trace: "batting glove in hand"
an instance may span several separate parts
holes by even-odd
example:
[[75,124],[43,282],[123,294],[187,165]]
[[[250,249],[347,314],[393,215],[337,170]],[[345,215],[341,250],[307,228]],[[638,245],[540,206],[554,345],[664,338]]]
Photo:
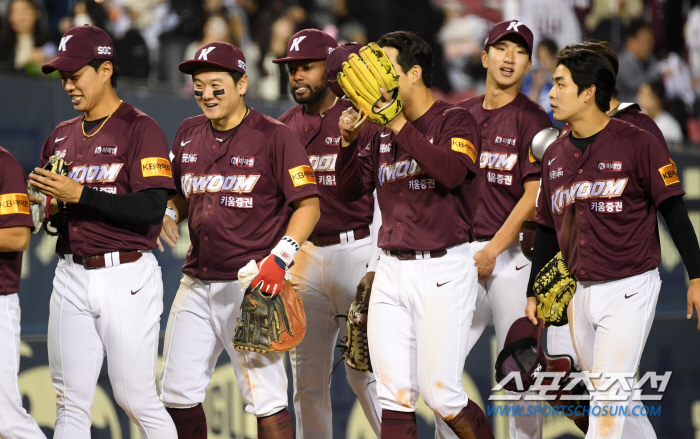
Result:
[[279,257],[271,254],[257,264],[260,271],[251,284],[252,289],[260,286],[261,292],[269,295],[274,296],[280,292],[286,274],[287,266],[283,260]]

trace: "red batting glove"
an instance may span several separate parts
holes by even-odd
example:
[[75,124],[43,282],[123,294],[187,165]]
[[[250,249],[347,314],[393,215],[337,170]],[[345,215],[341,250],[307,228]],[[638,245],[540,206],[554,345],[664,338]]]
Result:
[[252,281],[251,286],[253,288],[257,287],[259,283],[263,285],[260,286],[262,292],[274,296],[281,291],[286,272],[286,265],[282,259],[274,255],[270,255],[257,264],[260,271],[256,278]]

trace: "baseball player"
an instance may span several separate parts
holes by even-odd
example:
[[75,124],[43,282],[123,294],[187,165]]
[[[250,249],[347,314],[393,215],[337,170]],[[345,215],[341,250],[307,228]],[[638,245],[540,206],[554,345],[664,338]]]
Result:
[[[430,90],[432,79],[432,52],[425,42],[411,32],[399,31],[383,35],[378,42],[396,68],[403,110],[370,139],[358,138],[360,114],[350,107],[340,116],[341,148],[336,165],[339,189],[344,200],[355,200],[376,189],[383,220],[377,244],[383,249],[377,269],[369,305],[368,338],[382,414],[381,438],[414,438],[416,434],[415,402],[420,392],[429,407],[461,438],[493,438],[484,413],[467,396],[461,384],[461,373],[467,353],[467,340],[477,294],[477,274],[469,248],[472,237],[472,217],[465,215],[459,205],[468,193],[474,194],[480,143],[474,118],[465,110],[434,99]],[[385,90],[381,90],[385,103],[392,100]],[[358,158],[357,145],[367,145]]]
[[[469,351],[478,340],[493,314],[498,353],[503,349],[506,336],[513,322],[522,316],[522,308],[526,303],[525,291],[530,270],[530,263],[520,250],[518,240],[521,224],[534,216],[536,198],[539,186],[541,167],[530,154],[532,139],[539,130],[551,126],[550,119],[542,108],[519,91],[521,80],[530,69],[534,35],[525,24],[515,20],[497,23],[488,34],[482,54],[482,64],[487,70],[486,94],[458,103],[475,117],[480,131],[482,146],[480,158],[481,182],[474,229],[476,239],[470,246],[479,274],[479,285],[476,308],[469,338]],[[536,410],[537,416],[515,416],[512,411],[508,414],[510,438],[541,438],[543,421],[541,413]],[[522,398],[508,403],[514,405],[539,405],[539,401],[526,401]]]
[[68,176],[62,176],[37,168],[30,176],[31,184],[43,193],[67,204],[67,222],[64,233],[58,238],[56,250],[59,256],[50,304],[48,348],[51,377],[57,393],[57,414],[54,438],[86,438],[90,436],[91,410],[97,380],[105,354],[108,359],[108,372],[116,401],[137,426],[142,437],[171,439],[176,435],[175,426],[158,397],[155,384],[157,354],[163,293],[161,271],[151,249],[155,247],[167,199],[174,190],[166,137],[155,121],[134,107],[119,100],[115,90],[114,47],[109,36],[96,26],[82,26],[68,30],[61,40],[57,57],[42,67],[43,73],[60,72],[63,86],[76,110],[84,114],[58,125],[44,143],[41,160],[42,167],[52,155],[65,159],[68,164]]
[[[574,46],[563,50],[557,56],[557,66],[550,96],[554,119],[571,124],[571,131],[551,144],[543,156],[543,178],[535,219],[538,224],[536,233],[526,315],[535,323],[536,301],[533,290],[535,274],[560,250],[571,274],[577,279],[578,288],[568,307],[568,318],[574,346],[583,371],[602,373],[601,378],[591,380],[596,388],[609,381],[610,373],[635,373],[653,320],[661,283],[657,269],[661,258],[656,215],[661,212],[688,271],[690,286],[688,290],[688,318],[692,316],[693,306],[700,308],[700,248],[682,199],[683,193],[675,166],[666,148],[651,134],[627,123],[607,116],[615,85],[615,70],[600,52]],[[601,410],[601,416],[591,416],[587,438],[606,437],[612,438],[631,437],[626,433],[630,424],[639,432],[635,437],[656,437],[647,417],[606,416],[602,410],[611,406],[628,406],[629,401],[611,400],[610,395],[629,395],[618,381],[609,388],[592,391],[591,410]]]
[[23,253],[29,246],[31,232],[34,228],[27,192],[27,180],[23,169],[17,160],[5,149],[0,146],[0,277],[4,280],[0,285],[0,357],[4,359],[0,364],[0,438],[35,439],[46,438],[35,421],[22,406],[22,399],[19,391],[17,379],[20,357],[20,306],[17,292],[19,287]]
[[281,353],[266,354],[235,350],[232,342],[246,285],[239,281],[239,271],[252,260],[258,262],[259,273],[251,285],[262,283],[262,291],[271,294],[279,292],[286,272],[300,246],[309,236],[320,215],[317,186],[307,155],[296,137],[286,126],[246,106],[243,97],[247,90],[248,81],[244,54],[229,43],[213,42],[200,48],[193,59],[180,63],[179,70],[193,77],[195,99],[204,114],[184,120],[178,130],[173,144],[172,159],[178,195],[169,201],[161,238],[173,247],[178,238],[177,223],[187,218],[192,244],[183,267],[184,276],[171,309],[166,330],[161,381],[162,399],[176,424],[180,439],[199,438],[207,429],[202,403],[218,357],[224,349],[230,356],[241,392],[249,404],[245,409],[258,417],[258,439],[294,438],[294,429],[287,407],[287,380]]
[[[301,343],[289,353],[294,379],[294,397],[297,437],[308,439],[328,439],[333,437],[329,379],[333,366],[333,355],[338,336],[347,337],[346,321],[333,317],[346,313],[356,294],[356,284],[365,274],[372,247],[370,231],[373,215],[373,195],[367,194],[355,201],[346,203],[341,200],[336,185],[335,165],[340,146],[340,131],[337,122],[342,112],[352,106],[348,100],[338,98],[327,85],[325,60],[337,46],[336,40],[324,32],[308,28],[295,34],[289,39],[287,56],[272,62],[287,64],[291,93],[297,105],[280,117],[280,121],[291,128],[305,147],[314,172],[321,197],[321,218],[295,258],[295,264],[290,271],[293,282],[303,284],[308,290],[302,293],[307,321],[306,335]],[[346,365],[346,376],[376,434],[380,434],[380,410],[376,396],[376,386],[371,372],[360,372]]]

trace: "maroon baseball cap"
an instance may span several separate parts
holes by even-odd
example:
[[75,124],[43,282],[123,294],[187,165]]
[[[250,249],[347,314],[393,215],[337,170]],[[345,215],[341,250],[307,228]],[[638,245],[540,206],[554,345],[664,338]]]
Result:
[[115,52],[113,42],[107,33],[103,30],[97,27],[88,25],[71,28],[63,35],[58,48],[58,56],[46,64],[42,65],[42,73],[49,74],[56,70],[70,72],[79,70],[95,59],[103,59],[110,60],[115,58]]
[[330,54],[328,56],[325,63],[326,75],[326,83],[336,96],[340,97],[344,96],[344,92],[337,82],[337,74],[342,71],[342,64],[347,61],[350,55],[354,53],[358,55],[362,45],[358,43],[352,42],[339,46]]
[[205,67],[216,67],[225,69],[231,71],[235,71],[246,74],[246,61],[243,52],[235,46],[224,42],[212,42],[201,47],[195,54],[194,59],[181,62],[178,69],[185,74],[193,74],[195,70]]
[[337,46],[336,40],[328,34],[322,31],[315,29],[305,29],[294,34],[290,39],[288,44],[286,57],[273,60],[274,63],[285,63],[297,60],[325,60],[334,50]]
[[533,32],[524,24],[516,20],[511,20],[509,21],[504,21],[496,24],[489,33],[485,41],[484,50],[488,50],[488,47],[496,43],[505,37],[505,36],[513,34],[518,35],[523,38],[527,46],[530,55],[532,55],[533,47]]

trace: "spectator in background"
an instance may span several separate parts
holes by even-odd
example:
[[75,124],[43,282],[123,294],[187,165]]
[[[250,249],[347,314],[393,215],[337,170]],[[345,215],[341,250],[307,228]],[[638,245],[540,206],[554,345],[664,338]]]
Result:
[[683,139],[683,133],[679,122],[669,113],[664,109],[665,99],[665,88],[662,80],[658,78],[643,83],[639,88],[637,95],[637,101],[643,111],[651,117],[660,129],[669,147],[682,143]]
[[586,27],[593,39],[609,41],[617,53],[621,52],[624,47],[624,27],[629,26],[632,21],[640,19],[644,11],[644,0],[591,0],[591,8],[585,19]]
[[82,0],[75,2],[73,8],[73,14],[62,18],[59,22],[58,32],[61,36],[70,29],[74,27],[87,24],[95,26],[105,30],[108,21],[107,12],[102,5],[92,0]]
[[540,105],[547,113],[554,126],[560,128],[564,126],[564,123],[554,120],[551,109],[549,94],[553,85],[552,77],[557,65],[555,59],[556,54],[558,50],[556,43],[552,40],[548,38],[539,39],[536,49],[536,54],[537,66],[530,71],[530,74],[526,76],[521,84],[521,92],[527,94],[529,98]]
[[40,74],[40,66],[54,58],[57,52],[57,47],[50,39],[45,16],[42,13],[42,6],[33,0],[12,0],[9,4],[5,16],[5,20],[2,38],[0,42],[0,65],[2,69],[7,70],[25,71],[36,74]]
[[651,26],[647,23],[640,20],[631,22],[625,33],[625,50],[620,54],[619,59],[620,68],[617,78],[617,85],[620,91],[620,101],[626,102],[630,102],[634,101],[638,90],[641,84],[649,79],[651,71],[651,66],[656,62],[653,56],[654,44],[654,36]]
[[700,0],[693,0],[691,9],[688,14],[684,29],[685,42],[688,52],[688,56],[692,77],[693,90],[697,93],[700,93]]
[[438,33],[438,39],[443,46],[445,62],[445,68],[453,93],[448,100],[455,103],[472,97],[485,88],[486,72],[482,65],[481,54],[483,50],[485,38],[493,25],[483,18],[476,15],[467,15],[460,17],[450,17]]
[[516,20],[528,24],[533,33],[533,40],[536,44],[542,38],[548,38],[554,40],[559,48],[560,47],[581,42],[582,38],[581,26],[576,13],[576,9],[586,9],[589,5],[589,0],[503,0],[503,20]]

